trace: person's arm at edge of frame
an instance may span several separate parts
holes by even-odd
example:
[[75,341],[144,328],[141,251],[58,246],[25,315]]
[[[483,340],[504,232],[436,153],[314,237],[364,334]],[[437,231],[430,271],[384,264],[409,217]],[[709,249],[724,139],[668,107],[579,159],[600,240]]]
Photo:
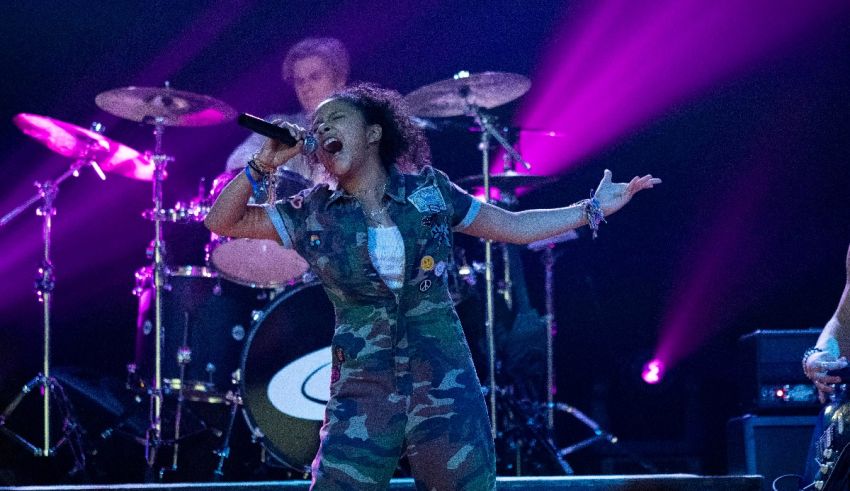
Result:
[[850,350],[850,249],[849,247],[846,259],[846,273],[845,286],[836,311],[826,324],[813,348],[807,351],[807,355],[804,359],[804,371],[807,377],[811,379],[819,391],[819,399],[825,403],[826,395],[835,392],[831,384],[842,383],[841,377],[831,376],[825,372],[846,367],[848,363],[846,356]]

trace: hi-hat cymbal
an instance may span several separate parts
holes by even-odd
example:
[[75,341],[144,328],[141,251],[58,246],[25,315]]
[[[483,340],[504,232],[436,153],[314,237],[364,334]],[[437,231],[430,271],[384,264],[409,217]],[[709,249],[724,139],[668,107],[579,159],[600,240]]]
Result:
[[467,114],[470,105],[489,109],[509,102],[519,97],[529,90],[531,83],[527,77],[518,74],[503,72],[482,72],[458,77],[441,81],[421,87],[404,97],[413,114],[423,117],[447,117]]
[[100,108],[116,116],[133,121],[151,124],[159,122],[166,126],[203,126],[223,123],[236,117],[236,111],[225,103],[209,96],[183,91],[179,91],[166,87],[135,87],[131,86],[103,92],[97,95],[95,101]]
[[71,158],[84,158],[96,161],[104,171],[140,180],[152,181],[154,166],[151,161],[134,149],[110,139],[99,133],[49,117],[34,114],[20,113],[13,118],[13,122],[26,134],[59,155]]
[[[555,182],[559,179],[554,176],[542,176],[536,175],[520,174],[512,172],[501,174],[491,174],[489,177],[489,184],[504,191],[511,191],[521,187],[538,187],[550,183]],[[456,183],[463,186],[468,189],[483,186],[483,175],[473,175],[457,179]]]

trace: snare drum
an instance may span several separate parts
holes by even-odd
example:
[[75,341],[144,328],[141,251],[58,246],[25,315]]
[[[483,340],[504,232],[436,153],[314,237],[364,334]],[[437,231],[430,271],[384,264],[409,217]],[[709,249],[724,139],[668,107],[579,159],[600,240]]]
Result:
[[[280,288],[297,281],[308,269],[308,263],[293,250],[285,248],[273,240],[222,237],[213,234],[211,241],[206,247],[206,260],[222,277],[239,284],[255,288]],[[293,195],[310,186],[310,182],[299,174],[286,170],[279,170],[277,174],[276,197],[285,197]],[[218,176],[213,182],[211,193],[211,202],[215,200],[227,184],[238,175],[241,170],[233,170]]]

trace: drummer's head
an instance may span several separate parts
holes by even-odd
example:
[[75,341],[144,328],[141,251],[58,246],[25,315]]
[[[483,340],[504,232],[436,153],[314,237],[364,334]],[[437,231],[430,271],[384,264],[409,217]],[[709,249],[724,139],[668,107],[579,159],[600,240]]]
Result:
[[[327,125],[332,127],[336,124],[332,118],[326,122],[327,117],[333,113],[340,104],[359,113],[363,129],[367,134],[366,140],[376,144],[381,163],[387,168],[395,163],[402,171],[413,171],[422,166],[430,163],[430,150],[422,129],[414,123],[409,110],[398,92],[382,88],[374,84],[366,83],[358,83],[338,91],[320,103],[313,117],[313,130],[320,133],[323,126]],[[370,132],[373,126],[381,127],[374,138]],[[350,142],[342,141],[344,147]],[[319,151],[317,157],[323,157]]]
[[315,110],[320,102],[345,85],[349,74],[349,57],[344,45],[336,38],[306,38],[294,45],[288,52],[282,65],[282,71],[283,79],[293,85],[298,99],[303,109],[309,113]]

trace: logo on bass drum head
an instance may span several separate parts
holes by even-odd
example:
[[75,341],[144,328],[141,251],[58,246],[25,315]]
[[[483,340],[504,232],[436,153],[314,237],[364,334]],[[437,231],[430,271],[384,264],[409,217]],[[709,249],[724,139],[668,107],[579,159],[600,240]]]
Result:
[[332,351],[330,345],[296,359],[279,370],[272,378],[269,384],[267,394],[272,405],[281,412],[296,418],[320,421],[324,418],[325,406],[330,396],[331,367]]

